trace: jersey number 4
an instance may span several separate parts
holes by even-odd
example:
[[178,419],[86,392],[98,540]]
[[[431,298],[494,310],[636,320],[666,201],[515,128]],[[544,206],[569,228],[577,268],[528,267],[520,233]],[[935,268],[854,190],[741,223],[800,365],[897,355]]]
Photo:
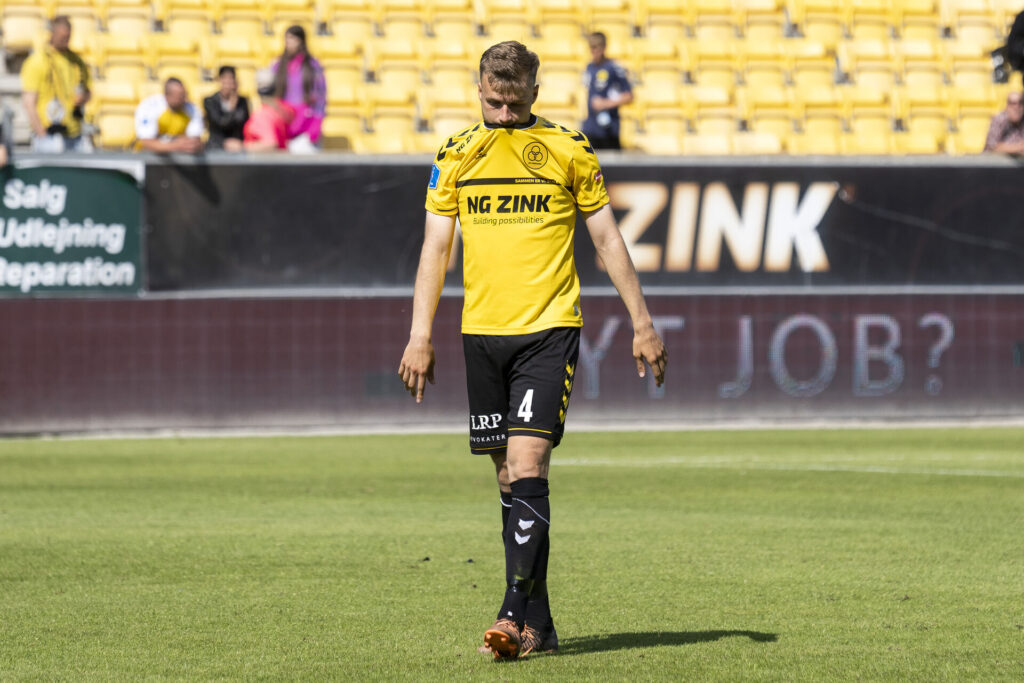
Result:
[[518,410],[517,416],[523,419],[524,422],[530,422],[533,415],[532,408],[532,404],[534,392],[534,389],[528,389]]

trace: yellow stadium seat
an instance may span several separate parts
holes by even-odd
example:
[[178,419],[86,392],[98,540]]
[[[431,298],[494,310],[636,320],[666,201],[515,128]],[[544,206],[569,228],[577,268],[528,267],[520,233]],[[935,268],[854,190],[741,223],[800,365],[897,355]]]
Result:
[[683,150],[685,154],[699,156],[726,156],[732,154],[732,134],[725,132],[699,132],[695,134],[684,136],[683,141]]
[[772,85],[751,85],[740,91],[739,96],[742,115],[751,131],[770,134],[783,140],[793,133],[794,128],[793,124],[794,116],[797,112],[794,106],[792,93],[785,87]]
[[214,74],[221,65],[232,65],[237,68],[258,69],[266,66],[261,48],[257,43],[243,36],[232,35],[222,36],[208,36],[201,39],[200,48],[204,68]]
[[701,85],[714,86],[730,89],[735,86],[737,73],[742,64],[740,42],[708,41],[697,41],[692,46],[692,75],[695,82]]
[[772,40],[753,40],[748,37],[741,52],[742,58],[741,68],[743,75],[743,80],[749,85],[769,85],[782,87],[788,82],[789,60],[784,42],[778,39]]
[[[734,0],[733,5],[737,23],[742,29],[743,34],[749,39],[770,38],[781,37],[785,19],[784,1],[780,0]],[[772,29],[770,33],[758,35],[757,30],[751,31],[760,26],[768,26]]]
[[388,39],[395,40],[403,40],[420,42],[427,36],[427,24],[424,16],[396,13],[389,13],[384,15],[379,24],[381,33]]
[[739,127],[739,123],[732,112],[718,112],[702,111],[698,110],[697,116],[694,120],[693,124],[695,132],[702,135],[721,135],[730,136],[737,131]]
[[688,132],[687,124],[685,119],[679,111],[674,111],[666,109],[657,111],[649,111],[644,121],[644,130],[645,134],[682,136]]
[[850,132],[844,139],[844,153],[851,154],[867,154],[872,155],[889,154],[893,152],[895,147],[892,120],[886,112],[869,110],[865,111],[854,111],[849,120]]
[[956,137],[958,154],[983,152],[992,117],[981,115],[971,115],[960,118],[957,123],[958,131]]
[[937,6],[935,0],[896,0],[896,5],[900,18],[900,35],[905,40],[936,40],[941,37],[942,25]]
[[134,112],[104,112],[97,115],[95,121],[99,131],[96,142],[102,148],[118,150],[129,148],[135,140]]
[[270,34],[282,40],[284,32],[290,25],[301,25],[307,29],[307,40],[316,35],[315,27],[317,26],[318,19],[314,0],[270,0],[264,7],[264,17]]
[[941,0],[940,5],[941,15],[943,22],[947,27],[954,28],[962,22],[967,21],[988,20],[992,18],[993,13],[988,0]]
[[322,135],[324,139],[324,148],[333,150],[344,149],[352,149],[356,146],[355,140],[365,134],[363,119],[357,114],[339,114],[329,110],[327,115],[322,124]]
[[630,0],[590,0],[584,4],[583,8],[587,13],[587,21],[593,26],[610,23],[617,25],[626,25],[633,26],[637,24],[636,4]]
[[637,23],[642,27],[649,27],[656,24],[678,23],[681,25],[693,22],[693,8],[675,0],[645,0],[637,3]]
[[263,17],[265,12],[263,3],[258,0],[219,0],[219,15],[217,19],[221,34],[229,36],[238,36],[257,39],[266,34]]
[[148,77],[148,72],[144,44],[138,36],[132,35],[110,34],[96,34],[93,45],[93,51],[100,68],[100,72],[105,79],[112,81],[120,80],[130,82],[145,81]]
[[16,7],[4,7],[2,18],[3,48],[9,53],[26,53],[32,50],[37,39],[47,31],[47,21],[40,9]]
[[432,24],[432,31],[438,43],[445,44],[455,43],[466,46],[475,40],[477,27],[470,13],[444,14],[435,14]]
[[407,153],[416,151],[417,144],[415,139],[417,130],[414,116],[397,113],[389,113],[374,116],[370,123],[372,132],[366,140],[371,152],[384,154]]
[[182,73],[192,78],[197,79],[201,77],[202,61],[199,49],[198,43],[194,38],[163,33],[159,33],[150,35],[143,45],[148,52],[147,61],[151,71],[158,80],[165,80],[169,75]]
[[475,92],[465,89],[442,90],[435,88],[428,88],[421,93],[419,103],[421,118],[428,120],[451,118],[480,118],[480,104]]
[[565,41],[545,39],[535,40],[530,47],[539,55],[542,66],[546,64],[558,68],[573,68],[582,71],[589,59],[587,44],[580,37],[570,41]]
[[905,128],[908,136],[903,139],[904,151],[911,153],[936,153],[945,147],[946,140],[950,133],[949,121],[944,112],[931,110],[915,112],[911,109],[911,114],[905,124]]
[[337,37],[343,37],[360,44],[372,39],[375,34],[375,20],[376,12],[374,3],[370,0],[319,0],[317,13],[320,18],[330,29],[330,33]]
[[580,118],[574,92],[552,89],[541,89],[534,109],[536,113],[550,120],[571,128],[578,128]]
[[97,6],[101,8],[101,19],[108,33],[127,34],[142,36],[148,35],[153,31],[154,9],[157,5],[139,0],[109,0]]
[[439,136],[448,136],[454,133],[465,129],[473,125],[480,120],[479,112],[475,115],[469,111],[462,113],[453,111],[437,114],[431,121],[430,128]]
[[680,20],[662,18],[651,22],[645,25],[644,32],[647,40],[651,43],[674,44],[680,44],[687,40],[686,29],[685,24]]
[[837,116],[812,116],[804,121],[802,134],[792,136],[788,139],[787,146],[789,152],[803,154],[821,154],[834,155],[842,153],[843,127],[842,120]]
[[791,134],[781,137],[771,132],[753,131],[735,133],[732,137],[732,150],[734,154],[749,155],[771,155],[780,154],[785,151],[784,142]]
[[637,136],[635,140],[637,147],[644,152],[653,155],[682,155],[684,152],[683,139],[682,135],[651,133],[645,132]]
[[139,99],[137,87],[134,82],[130,82],[118,80],[111,81],[97,80],[91,83],[91,95],[89,106],[97,110],[110,110],[118,108],[134,111]]
[[168,4],[162,23],[167,32],[179,35],[188,35],[197,37],[213,34],[215,15],[202,0],[167,0]]

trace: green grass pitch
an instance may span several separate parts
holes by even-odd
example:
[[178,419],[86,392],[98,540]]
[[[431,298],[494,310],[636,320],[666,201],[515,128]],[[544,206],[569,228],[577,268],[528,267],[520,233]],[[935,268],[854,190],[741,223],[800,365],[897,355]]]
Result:
[[468,453],[464,435],[52,441],[0,441],[0,680],[264,679],[269,680],[709,680],[713,681],[1024,680],[1024,429],[959,429],[609,433],[570,433],[555,455],[552,471],[552,556],[549,581],[562,652],[511,663],[495,663],[475,651],[500,602],[503,586],[499,507],[490,462]]

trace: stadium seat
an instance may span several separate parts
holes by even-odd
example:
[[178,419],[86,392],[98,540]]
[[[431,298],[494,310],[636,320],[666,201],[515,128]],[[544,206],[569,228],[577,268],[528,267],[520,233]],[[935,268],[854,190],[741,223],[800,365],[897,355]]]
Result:
[[772,155],[784,153],[784,141],[790,136],[780,137],[770,132],[750,131],[737,133],[732,136],[732,150],[734,154],[749,155]]
[[887,112],[870,109],[865,110],[854,110],[849,118],[850,133],[844,137],[844,153],[851,154],[884,155],[892,153],[895,149],[895,144],[892,121]]
[[370,120],[371,134],[364,139],[370,151],[383,154],[408,153],[417,151],[415,117],[401,112],[390,112],[385,114],[377,114]]
[[153,22],[155,15],[154,9],[160,5],[147,2],[143,0],[105,0],[97,5],[100,9],[101,20],[107,32],[124,35],[128,34],[142,36],[150,34],[153,28]]
[[200,46],[200,51],[204,68],[209,72],[215,74],[219,67],[226,64],[234,66],[238,69],[258,69],[266,66],[261,44],[243,36],[229,35],[227,36],[208,36],[201,39]]
[[146,62],[146,55],[143,43],[138,36],[133,35],[109,34],[96,34],[93,50],[102,78],[112,81],[121,81],[134,83],[148,79],[148,70]]
[[793,120],[795,112],[792,93],[783,86],[758,84],[748,86],[737,93],[743,117],[751,131],[770,134],[780,139],[785,139],[794,132]]
[[896,6],[899,14],[899,31],[903,40],[920,40],[933,41],[939,39],[942,33],[941,20],[934,0],[897,0]]
[[547,119],[571,128],[578,128],[581,118],[574,92],[549,88],[540,90],[538,98],[534,108],[537,113]]
[[110,112],[102,112],[96,116],[95,123],[99,131],[95,141],[101,148],[118,150],[130,148],[135,139],[134,112],[112,111]]
[[784,37],[786,20],[782,0],[735,0],[732,4],[735,14],[738,28],[748,41],[770,41]]
[[538,35],[547,41],[582,42],[587,21],[579,0],[535,0],[535,15],[534,19]]
[[732,153],[732,134],[727,132],[699,132],[695,134],[683,136],[683,152],[688,155],[701,156],[707,155],[714,156],[725,156]]
[[732,89],[736,83],[736,76],[742,65],[742,58],[739,42],[710,41],[696,41],[692,46],[691,73],[695,82],[701,85],[721,87],[727,89]]
[[756,85],[774,86],[783,87],[789,80],[789,61],[784,42],[780,39],[768,40],[756,40],[748,37],[741,52],[742,57],[741,68],[744,82],[751,86]]
[[957,123],[957,132],[955,139],[956,151],[960,154],[981,153],[984,149],[986,140],[992,117],[981,115],[968,115],[959,119]]
[[928,109],[917,111],[911,108],[906,124],[906,136],[899,141],[904,152],[918,154],[934,154],[944,150],[947,138],[950,133],[949,122],[944,112],[940,110]]
[[680,155],[684,154],[683,135],[677,135],[645,132],[637,136],[635,141],[638,148],[644,152],[653,155]]
[[838,115],[823,115],[813,114],[804,120],[802,133],[788,138],[787,148],[791,153],[804,154],[817,154],[836,155],[842,153],[843,129],[842,121]]
[[173,75],[181,77],[179,74],[194,80],[201,78],[202,60],[197,41],[191,37],[162,33],[157,33],[148,37],[144,46],[148,52],[147,61],[150,70],[156,79],[162,81]]
[[429,20],[429,15],[421,0],[382,0],[378,5],[379,14],[377,22],[381,33],[386,39],[420,42],[426,37]]
[[329,29],[331,34],[337,37],[343,37],[357,43],[362,44],[372,39],[376,32],[375,17],[376,13],[374,3],[370,0],[319,0],[317,14]]
[[477,26],[473,19],[471,7],[471,2],[469,9],[460,9],[456,6],[435,7],[431,24],[432,32],[437,43],[444,45],[455,43],[467,48],[475,40],[477,33]]
[[581,37],[577,37],[570,41],[546,39],[535,40],[530,47],[538,54],[542,65],[549,65],[555,68],[571,68],[581,72],[589,60],[587,44]]
[[258,39],[266,34],[263,17],[265,13],[263,3],[259,0],[218,0],[220,4],[216,6],[219,11],[216,18],[221,34],[228,36],[237,36],[254,39]]
[[264,6],[264,19],[270,34],[274,36],[281,41],[287,28],[292,25],[300,25],[306,28],[307,34],[307,41],[317,34],[316,28],[318,19],[314,0],[270,0]]
[[41,9],[29,7],[15,6],[11,7],[3,6],[1,25],[3,36],[3,49],[9,53],[28,53],[33,49],[38,38],[46,33],[47,27],[47,20]]
[[362,117],[357,114],[339,114],[329,110],[327,115],[322,124],[322,135],[324,139],[324,148],[330,150],[353,149],[360,145],[356,142],[366,134]]

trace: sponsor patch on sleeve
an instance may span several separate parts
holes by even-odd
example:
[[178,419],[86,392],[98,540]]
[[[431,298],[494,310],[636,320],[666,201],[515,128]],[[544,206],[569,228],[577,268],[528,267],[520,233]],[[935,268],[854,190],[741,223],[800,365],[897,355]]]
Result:
[[432,165],[432,168],[430,178],[428,185],[428,189],[436,189],[440,174],[440,170],[436,163]]
[[597,170],[594,175],[594,179],[595,183],[598,183],[602,181],[603,175],[601,170]]

